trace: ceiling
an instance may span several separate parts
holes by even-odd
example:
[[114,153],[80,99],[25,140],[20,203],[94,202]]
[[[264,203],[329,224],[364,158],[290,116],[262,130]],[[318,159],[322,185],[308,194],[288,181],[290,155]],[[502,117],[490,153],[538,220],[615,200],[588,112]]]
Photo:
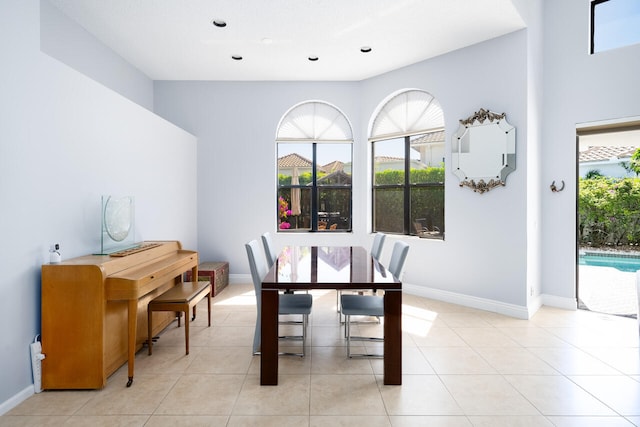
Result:
[[[280,80],[359,81],[454,50],[522,29],[525,25],[511,0],[48,0],[130,63],[154,80]],[[220,28],[212,25],[214,20],[226,21],[226,27]],[[361,52],[362,47],[371,47],[370,53]],[[243,60],[234,60],[231,56],[241,56]],[[310,61],[308,57],[317,57],[317,61]]]

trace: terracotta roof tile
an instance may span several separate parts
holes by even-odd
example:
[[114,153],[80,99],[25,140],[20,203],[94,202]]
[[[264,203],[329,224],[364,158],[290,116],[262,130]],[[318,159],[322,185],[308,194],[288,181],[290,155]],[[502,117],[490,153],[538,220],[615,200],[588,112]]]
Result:
[[416,138],[411,140],[411,145],[426,144],[426,143],[445,142],[445,134],[444,130],[441,131],[433,132],[422,135]]
[[312,167],[312,161],[296,153],[291,153],[278,159],[278,167],[281,168],[306,167],[307,168]]
[[344,170],[344,163],[340,161],[336,160],[323,166],[322,167],[323,170],[328,173],[331,173]]
[[594,146],[588,148],[588,149],[579,153],[579,162],[599,161],[608,160],[614,158],[618,158],[618,159],[631,157],[638,147],[626,146],[622,147],[618,146]]
[[394,162],[403,161],[404,159],[399,157],[385,156],[376,156],[374,160],[377,163]]

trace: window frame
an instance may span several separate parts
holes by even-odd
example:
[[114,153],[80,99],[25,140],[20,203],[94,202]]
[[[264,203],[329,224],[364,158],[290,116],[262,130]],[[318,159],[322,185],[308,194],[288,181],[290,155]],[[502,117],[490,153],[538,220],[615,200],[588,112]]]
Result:
[[[345,114],[339,109],[333,105],[324,101],[314,100],[307,100],[299,103],[290,108],[282,117],[278,125],[276,133],[276,163],[280,159],[280,145],[296,144],[298,145],[311,144],[311,182],[307,184],[287,185],[280,185],[280,165],[276,164],[276,202],[277,232],[316,232],[320,231],[341,232],[352,232],[353,225],[353,133],[351,124]],[[349,184],[319,184],[319,172],[323,166],[318,161],[318,147],[325,145],[340,144],[349,146],[349,160],[351,167]],[[310,224],[310,228],[280,229],[279,198],[282,190],[299,188],[301,192],[310,190]],[[346,228],[319,230],[321,193],[326,190],[349,190],[348,203],[349,214],[346,223]],[[342,222],[343,216],[338,219]]]
[[[446,186],[444,172],[446,171],[445,164],[446,148],[444,112],[438,100],[429,92],[416,88],[405,88],[393,92],[379,104],[370,120],[368,132],[368,139],[371,144],[371,203],[370,207],[372,232],[381,231],[387,233],[397,234],[444,240],[444,230],[446,221],[444,201]],[[376,163],[375,142],[395,140],[403,138],[404,144],[404,184],[376,185]],[[438,183],[433,182],[411,183],[412,148],[412,137],[424,137],[425,141],[417,144],[417,146],[429,146],[429,154],[426,158],[424,149],[420,148],[420,160],[427,168],[436,167],[432,157],[432,149],[440,147],[442,158],[443,175]],[[402,233],[397,232],[399,225],[394,222],[394,218],[386,225],[390,225],[395,231],[379,230],[376,215],[378,208],[376,194],[377,190],[394,189],[402,189],[402,229]],[[412,218],[412,189],[434,188],[434,185],[441,189],[442,196],[441,212],[425,211],[426,217],[418,230],[412,221],[417,223],[420,218]],[[425,199],[414,199],[418,204],[413,206],[416,210],[431,202],[429,193]],[[430,206],[439,207],[440,203],[436,204],[431,203]],[[434,224],[433,218],[438,221],[438,225]]]

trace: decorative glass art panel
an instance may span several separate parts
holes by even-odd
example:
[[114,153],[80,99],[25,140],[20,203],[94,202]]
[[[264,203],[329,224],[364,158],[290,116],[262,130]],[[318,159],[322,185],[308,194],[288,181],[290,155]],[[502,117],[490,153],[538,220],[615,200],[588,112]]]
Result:
[[107,254],[133,246],[135,237],[134,226],[135,219],[134,198],[131,196],[109,196],[102,196],[102,221],[101,244],[101,254]]

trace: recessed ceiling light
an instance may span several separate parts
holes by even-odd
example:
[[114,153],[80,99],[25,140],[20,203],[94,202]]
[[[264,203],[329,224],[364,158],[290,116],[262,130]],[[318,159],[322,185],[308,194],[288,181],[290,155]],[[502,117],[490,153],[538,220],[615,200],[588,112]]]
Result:
[[261,41],[263,44],[272,44],[273,42],[274,41],[270,38],[266,37],[264,38],[262,38]]
[[214,26],[221,28],[226,27],[227,23],[223,20],[213,20],[212,22]]
[[308,59],[310,61],[317,61],[319,58],[316,56],[309,56]]
[[361,47],[360,51],[363,53],[367,53],[371,52],[372,48],[368,46],[365,46]]
[[235,61],[239,61],[243,59],[243,57],[239,55],[232,55],[232,59],[237,60]]

